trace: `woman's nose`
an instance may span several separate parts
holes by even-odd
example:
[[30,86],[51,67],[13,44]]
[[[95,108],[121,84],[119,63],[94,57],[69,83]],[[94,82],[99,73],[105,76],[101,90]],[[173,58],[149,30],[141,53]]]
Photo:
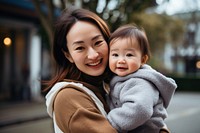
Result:
[[88,50],[88,58],[91,59],[96,59],[97,58],[99,54],[95,49],[91,48]]

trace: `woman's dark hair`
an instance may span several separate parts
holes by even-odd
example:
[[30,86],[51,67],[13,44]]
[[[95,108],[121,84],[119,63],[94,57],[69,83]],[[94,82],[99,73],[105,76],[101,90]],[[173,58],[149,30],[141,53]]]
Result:
[[73,7],[71,8],[63,11],[61,15],[58,19],[55,26],[54,38],[53,47],[53,56],[55,60],[56,64],[56,74],[54,78],[46,83],[47,87],[44,91],[48,90],[57,82],[62,80],[66,78],[69,79],[76,80],[80,80],[81,76],[81,72],[77,68],[74,63],[72,63],[67,59],[66,58],[63,52],[63,51],[68,52],[66,36],[73,25],[78,21],[85,21],[93,24],[97,26],[101,32],[106,42],[108,43],[110,35],[110,31],[107,25],[99,16],[92,12],[88,10],[84,9],[77,9]]
[[130,40],[134,38],[138,41],[142,55],[148,55],[149,59],[150,57],[151,56],[149,43],[144,29],[142,28],[137,27],[135,24],[128,24],[120,27],[112,33],[111,37],[110,35],[109,44],[111,41],[115,41],[116,39],[120,39],[129,38]]

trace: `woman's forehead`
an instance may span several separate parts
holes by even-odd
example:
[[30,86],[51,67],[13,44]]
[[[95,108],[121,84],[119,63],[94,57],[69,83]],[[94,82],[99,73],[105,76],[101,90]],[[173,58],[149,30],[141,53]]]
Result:
[[90,36],[92,37],[97,35],[101,35],[101,33],[98,27],[95,25],[91,23],[83,21],[77,21],[71,28],[66,36],[68,41],[71,38],[78,39],[78,40],[85,36]]

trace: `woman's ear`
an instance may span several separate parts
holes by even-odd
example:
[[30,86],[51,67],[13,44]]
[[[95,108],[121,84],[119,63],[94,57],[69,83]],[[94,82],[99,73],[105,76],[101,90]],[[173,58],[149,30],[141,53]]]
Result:
[[62,49],[62,51],[66,58],[72,63],[74,63],[73,59],[70,54]]
[[144,55],[142,58],[142,62],[141,60],[142,64],[145,64],[149,58],[148,55]]

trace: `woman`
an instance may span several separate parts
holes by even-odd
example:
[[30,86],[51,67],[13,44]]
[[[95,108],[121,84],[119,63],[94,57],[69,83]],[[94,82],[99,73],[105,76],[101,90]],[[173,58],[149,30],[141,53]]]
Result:
[[108,76],[109,73],[107,69],[108,57],[108,40],[110,36],[110,32],[108,27],[104,21],[99,17],[95,14],[87,10],[81,9],[74,9],[72,10],[64,11],[58,20],[55,29],[53,49],[53,55],[55,59],[57,68],[56,74],[54,78],[47,84],[48,86],[46,90],[50,92],[46,95],[46,100],[47,110],[49,114],[53,119],[54,123],[55,132],[76,133],[84,132],[93,133],[116,133],[117,131],[110,125],[105,116],[109,110],[106,104],[105,99],[105,86],[104,82]]

